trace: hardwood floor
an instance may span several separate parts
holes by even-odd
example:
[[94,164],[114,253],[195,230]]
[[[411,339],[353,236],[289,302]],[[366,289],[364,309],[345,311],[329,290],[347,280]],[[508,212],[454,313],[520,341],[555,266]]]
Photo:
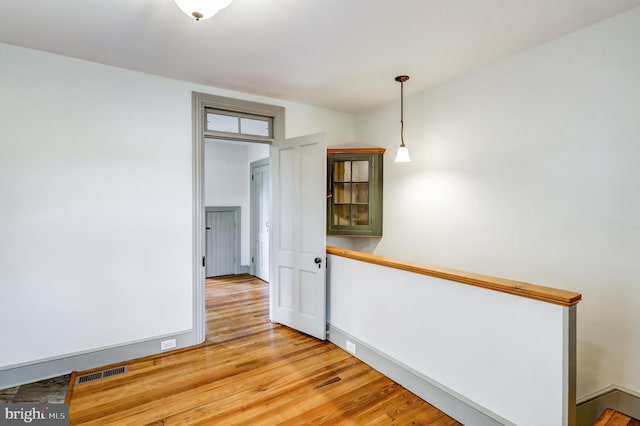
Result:
[[594,426],[640,426],[640,421],[624,414],[620,412],[607,408],[602,414],[598,420],[594,424]]
[[246,274],[206,280],[208,337],[206,343],[198,347],[129,362],[129,372],[124,375],[75,386],[70,401],[70,425],[189,425],[204,424],[227,425],[238,424],[261,425],[343,424],[348,425],[461,425],[454,420],[392,381],[329,342],[323,342],[285,327],[270,323],[268,319],[268,285]]

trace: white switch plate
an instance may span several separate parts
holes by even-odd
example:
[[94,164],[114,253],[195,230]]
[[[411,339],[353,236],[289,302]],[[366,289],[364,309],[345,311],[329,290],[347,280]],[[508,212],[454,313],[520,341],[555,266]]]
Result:
[[176,339],[169,339],[171,340],[162,341],[161,344],[161,351],[167,350],[171,349],[176,348]]
[[356,353],[356,344],[352,342],[347,340],[346,343],[346,347],[347,351],[348,351],[355,355]]

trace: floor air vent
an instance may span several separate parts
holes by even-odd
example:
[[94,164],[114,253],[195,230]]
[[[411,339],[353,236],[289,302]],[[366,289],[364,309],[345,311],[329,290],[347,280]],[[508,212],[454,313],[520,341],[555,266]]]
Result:
[[79,376],[76,379],[75,385],[77,385],[92,382],[106,378],[124,374],[128,372],[128,366],[122,366],[114,368],[93,373],[91,373]]

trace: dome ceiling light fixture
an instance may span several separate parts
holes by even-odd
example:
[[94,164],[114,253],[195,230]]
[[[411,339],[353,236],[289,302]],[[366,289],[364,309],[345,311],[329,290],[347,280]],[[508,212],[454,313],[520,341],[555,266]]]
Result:
[[397,151],[395,162],[411,162],[408,149],[405,145],[404,141],[403,132],[404,128],[403,113],[403,102],[404,104],[403,95],[403,86],[405,81],[409,80],[409,76],[405,75],[402,75],[395,77],[395,81],[396,81],[401,83],[401,121],[400,119],[401,127],[401,144]]
[[192,17],[197,21],[211,18],[221,10],[228,6],[233,0],[173,0],[176,4],[187,16]]

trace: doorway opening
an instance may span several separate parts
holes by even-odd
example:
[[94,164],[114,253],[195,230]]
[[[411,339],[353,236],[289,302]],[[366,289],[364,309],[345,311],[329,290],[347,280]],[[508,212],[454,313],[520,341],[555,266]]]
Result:
[[[248,272],[255,273],[251,260],[251,253],[256,260],[251,247],[251,231],[250,190],[245,197],[246,208],[242,208],[243,203],[227,201],[210,204],[206,199],[207,186],[205,182],[207,147],[209,141],[214,140],[218,148],[226,143],[228,149],[232,144],[243,143],[255,147],[260,146],[267,149],[274,139],[284,139],[284,125],[285,111],[283,107],[194,92],[192,98],[193,124],[193,296],[193,327],[196,344],[204,342],[207,336],[206,329],[205,283],[206,267],[206,212],[205,207],[240,206],[240,250],[239,273]],[[265,157],[253,157],[246,165],[246,179],[250,180],[250,163]],[[230,172],[222,180],[231,184],[236,182],[229,180]],[[243,242],[250,249],[243,251]],[[247,182],[246,188],[251,188]],[[209,183],[209,187],[216,184]]]
[[269,241],[268,236],[270,202],[269,197],[269,144],[257,142],[242,142],[205,138],[204,172],[205,232],[205,278],[235,274],[250,274],[268,282]]

